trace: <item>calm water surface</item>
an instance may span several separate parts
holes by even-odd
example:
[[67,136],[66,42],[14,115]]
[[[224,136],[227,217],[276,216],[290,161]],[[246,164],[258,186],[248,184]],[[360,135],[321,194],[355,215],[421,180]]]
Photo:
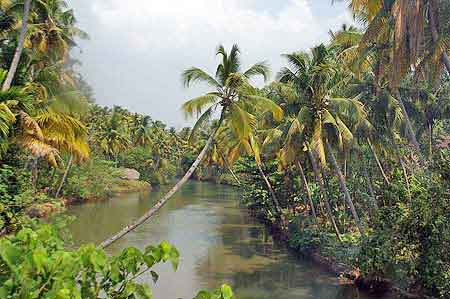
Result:
[[[143,249],[146,245],[153,244],[166,240],[177,247],[181,255],[179,268],[175,273],[169,264],[159,265],[154,269],[161,275],[159,280],[155,286],[149,276],[140,278],[151,285],[156,299],[165,299],[192,298],[198,290],[206,288],[210,289],[218,287],[223,283],[229,283],[235,292],[237,299],[254,299],[258,298],[283,299],[301,299],[305,298],[324,299],[332,299],[375,298],[359,292],[351,285],[342,285],[336,277],[327,273],[311,263],[293,256],[281,245],[274,243],[264,226],[251,217],[246,209],[239,205],[239,193],[231,187],[189,181],[182,189],[153,219],[108,248],[109,253],[117,253],[126,246],[133,246]],[[144,213],[160,197],[164,190],[146,193],[125,195],[101,202],[94,202],[70,208],[69,213],[78,217],[70,227],[76,244],[88,242],[98,243]]]

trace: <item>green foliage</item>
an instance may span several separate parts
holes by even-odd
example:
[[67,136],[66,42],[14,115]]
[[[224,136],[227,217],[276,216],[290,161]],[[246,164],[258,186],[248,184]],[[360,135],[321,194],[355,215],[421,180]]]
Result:
[[20,227],[22,223],[26,223],[28,220],[26,216],[26,210],[32,203],[44,203],[49,201],[50,199],[47,194],[40,192],[36,192],[30,189],[30,173],[19,168],[14,168],[4,163],[0,168],[0,232],[13,231]]
[[212,291],[203,290],[198,293],[194,299],[231,299],[235,298],[232,290],[230,286],[223,284],[220,289],[215,290],[211,292]]
[[176,271],[179,261],[179,254],[176,248],[164,241],[157,246],[149,246],[143,251],[133,248],[126,248],[119,254],[115,256],[109,256],[102,250],[97,248],[93,245],[83,245],[79,249],[70,251],[65,249],[60,227],[48,225],[42,225],[32,228],[24,228],[15,235],[0,240],[0,298],[49,299],[92,299],[103,298],[120,299],[148,299],[152,297],[151,289],[145,284],[135,283],[135,278],[150,271],[155,283],[158,279],[158,274],[151,269],[158,263],[170,262]]
[[[386,276],[401,280],[407,285],[418,283],[422,284],[430,294],[444,298],[450,296],[450,283],[448,279],[450,271],[450,258],[448,251],[450,244],[450,207],[448,186],[437,177],[432,175],[418,175],[411,180],[411,198],[409,202],[405,185],[399,178],[392,183],[392,187],[387,188],[384,195],[390,198],[390,204],[380,209],[375,220],[374,231],[362,244],[361,255],[361,268],[365,273],[383,277]],[[391,197],[396,197],[395,202]]]

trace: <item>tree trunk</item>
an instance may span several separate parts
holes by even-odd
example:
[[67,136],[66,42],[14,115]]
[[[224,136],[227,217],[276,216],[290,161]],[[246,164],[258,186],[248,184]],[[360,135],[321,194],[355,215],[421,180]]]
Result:
[[[435,44],[439,41],[439,34],[436,21],[435,10],[438,6],[436,3],[436,0],[430,0],[429,15],[429,20],[431,31],[432,39]],[[450,75],[450,58],[449,58],[447,53],[444,51],[442,54],[442,61],[447,70],[447,71]]]
[[343,161],[344,159],[343,168],[343,174],[346,179],[347,175],[347,151],[345,145],[343,145]]
[[257,163],[257,166],[262,179],[263,179],[267,187],[268,188],[274,203],[277,211],[280,215],[282,215],[282,211],[281,206],[279,202],[271,185],[271,184],[263,171],[263,170],[260,163]]
[[325,141],[325,145],[330,158],[334,169],[338,179],[341,190],[348,205],[358,228],[359,232],[363,235],[365,234],[364,229],[362,225],[350,195],[346,185],[346,182],[344,177],[336,160],[332,151],[331,147],[327,141]]
[[308,154],[312,165],[315,178],[318,184],[322,195],[323,201],[325,204],[328,216],[331,222],[337,238],[341,243],[342,241],[339,230],[336,224],[331,208],[329,204],[327,195],[322,178],[319,171],[316,159],[315,160],[314,153],[310,150],[312,149],[308,148]]
[[415,150],[419,156],[419,159],[422,160],[422,154],[420,148],[420,146],[417,140],[415,131],[414,130],[408,114],[403,102],[403,101],[399,92],[397,88],[395,91],[394,89],[394,95],[396,99],[397,99],[400,106],[406,123],[406,127],[410,138],[410,141]]
[[315,223],[318,224],[317,216],[316,212],[312,198],[311,194],[306,177],[302,166],[300,162],[298,161],[297,160],[297,165],[299,169],[301,176],[302,182],[304,186],[312,213]]
[[71,154],[65,171],[62,178],[59,186],[55,194],[55,198],[58,198],[64,184],[67,178],[69,172],[72,165],[73,159],[73,155]]
[[369,215],[372,219],[373,217],[373,211],[377,209],[378,206],[377,205],[376,198],[373,186],[372,179],[368,172],[367,168],[366,166],[365,168],[363,164],[363,169],[362,168],[363,174],[367,182],[369,194],[370,196],[370,202],[371,202],[368,212],[369,210]]
[[239,180],[232,169],[222,152],[220,153],[225,166],[233,177],[236,182],[237,182],[238,186],[242,185],[241,184]]
[[367,138],[367,141],[372,152],[376,161],[378,167],[383,177],[385,182],[388,184],[390,184],[390,182],[385,172],[377,154],[369,138]]
[[161,199],[151,208],[142,216],[132,223],[128,225],[116,234],[109,238],[103,241],[99,246],[101,248],[105,248],[109,246],[113,243],[121,238],[141,225],[159,211],[169,200],[188,180],[197,168],[204,158],[216,135],[223,121],[224,117],[224,111],[222,111],[221,116],[216,129],[212,132],[207,141],[204,147],[194,162],[189,169],[185,174],[176,184],[170,191],[166,193],[162,199]]
[[32,158],[32,160],[30,164],[31,178],[30,182],[32,187],[33,193],[36,193],[38,176],[38,166],[39,158]]
[[431,122],[429,122],[428,127],[429,140],[428,144],[429,148],[429,158],[431,161],[433,154],[433,123]]
[[3,81],[2,91],[6,91],[10,88],[18,67],[23,50],[25,37],[27,31],[28,21],[31,3],[31,0],[25,0],[22,20],[22,24],[19,36],[18,42],[7,76],[4,82]]

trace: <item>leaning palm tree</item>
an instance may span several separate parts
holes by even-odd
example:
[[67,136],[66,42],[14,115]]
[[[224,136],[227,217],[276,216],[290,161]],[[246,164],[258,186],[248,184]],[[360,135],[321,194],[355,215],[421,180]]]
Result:
[[336,140],[340,148],[354,137],[347,124],[350,119],[355,119],[361,122],[366,116],[363,106],[356,98],[339,97],[339,92],[346,79],[339,68],[333,48],[328,48],[322,44],[312,49],[312,55],[305,53],[296,53],[285,55],[291,68],[283,68],[278,75],[281,82],[289,82],[295,86],[298,94],[302,101],[297,117],[293,125],[297,134],[306,135],[305,147],[308,152],[316,177],[319,181],[319,185],[323,185],[318,174],[315,156],[317,155],[322,168],[326,168],[327,154],[331,162],[345,200],[351,212],[360,233],[364,235],[364,230],[346,185],[345,179],[331,149],[330,140]]
[[257,63],[245,71],[241,72],[240,52],[238,46],[234,44],[229,54],[221,44],[217,49],[216,54],[221,57],[221,61],[217,68],[214,76],[196,67],[191,68],[183,72],[182,77],[184,85],[188,87],[195,83],[205,83],[215,90],[190,100],[183,105],[183,109],[188,117],[198,116],[198,119],[191,132],[191,137],[209,120],[217,113],[219,118],[216,128],[211,133],[199,155],[185,174],[175,185],[172,189],[161,198],[155,206],[134,222],[100,244],[100,247],[105,248],[139,226],[151,217],[184,185],[194,172],[205,156],[215,137],[217,132],[225,121],[235,130],[241,139],[249,139],[255,122],[255,116],[247,111],[249,107],[260,106],[275,110],[275,104],[268,99],[255,95],[248,79],[258,75],[267,80],[270,72],[266,62]]

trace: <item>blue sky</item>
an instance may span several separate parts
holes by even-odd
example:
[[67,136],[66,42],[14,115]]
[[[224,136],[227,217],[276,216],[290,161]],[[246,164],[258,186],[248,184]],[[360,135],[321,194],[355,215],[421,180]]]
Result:
[[82,63],[80,70],[95,91],[97,103],[110,106],[119,105],[126,107],[133,111],[147,114],[178,128],[190,124],[193,120],[185,120],[179,108],[184,101],[207,90],[201,86],[188,90],[183,88],[180,78],[181,71],[192,66],[198,66],[212,73],[216,65],[214,54],[216,46],[221,43],[228,47],[237,42],[242,50],[242,62],[247,65],[266,59],[272,67],[274,75],[284,64],[280,54],[307,49],[328,39],[328,31],[352,21],[344,2],[339,2],[332,5],[330,0],[177,0],[68,0],[69,4],[74,8],[79,22],[79,26],[90,34],[90,40],[80,42],[81,51],[73,51]]

